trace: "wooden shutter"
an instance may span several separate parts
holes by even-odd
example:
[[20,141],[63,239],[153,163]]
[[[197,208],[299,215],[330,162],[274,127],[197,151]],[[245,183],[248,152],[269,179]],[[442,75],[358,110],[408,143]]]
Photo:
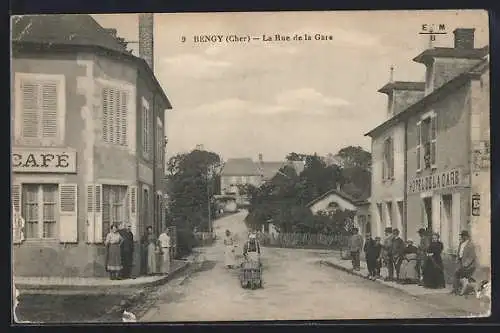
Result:
[[111,110],[110,99],[109,101],[110,92],[108,88],[104,88],[101,90],[102,108],[102,131],[103,141],[105,142],[109,142],[110,134],[110,130]]
[[41,108],[42,120],[41,124],[42,136],[44,138],[56,138],[58,135],[58,125],[57,127],[58,119],[58,91],[58,87],[56,82],[43,82],[41,85]]
[[77,212],[78,204],[77,184],[61,184],[59,188],[59,238],[61,243],[78,243],[78,216]]
[[39,85],[35,82],[30,82],[30,80],[23,79],[21,82],[21,87],[22,115],[22,120],[21,133],[23,138],[35,138],[39,137],[40,127],[41,121],[39,111]]
[[103,226],[102,219],[103,215],[102,210],[102,184],[94,184],[94,214],[95,218],[94,235],[94,243],[103,243]]
[[127,92],[123,91],[120,92],[119,108],[120,106],[119,115],[121,127],[120,130],[120,137],[119,144],[125,146],[127,145],[128,139],[127,141],[128,135],[128,111],[127,113],[128,107],[128,96]]
[[390,167],[391,172],[390,175],[393,180],[394,178],[394,166],[395,150],[394,141],[391,137],[390,142],[390,159],[391,169]]
[[421,139],[421,121],[418,121],[416,125],[417,136],[416,149],[416,161],[417,165],[416,166],[416,170],[417,172],[421,171],[422,167],[421,165],[422,161],[421,154],[421,146],[422,148]]
[[436,168],[436,154],[437,126],[437,118],[435,114],[433,114],[430,119],[430,163],[432,168]]
[[24,240],[24,236],[23,227],[24,227],[22,218],[21,213],[22,201],[21,203],[22,197],[21,191],[22,187],[21,184],[13,184],[11,189],[12,209],[13,209],[12,214],[13,241],[14,244],[20,244]]
[[92,184],[87,184],[86,187],[87,201],[86,199],[87,207],[87,224],[86,222],[87,230],[87,243],[94,243],[95,241],[95,213],[94,215],[95,207],[95,196],[94,185]]
[[137,186],[129,186],[128,189],[128,193],[127,195],[128,199],[129,219],[131,226],[132,232],[134,236],[134,239],[138,239],[137,236]]

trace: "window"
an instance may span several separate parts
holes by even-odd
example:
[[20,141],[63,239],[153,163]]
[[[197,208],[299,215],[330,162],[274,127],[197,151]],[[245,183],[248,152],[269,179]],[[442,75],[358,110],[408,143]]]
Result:
[[427,116],[417,123],[417,171],[419,171],[423,168],[427,169],[436,167],[436,150],[437,130],[437,126],[436,117],[434,113],[429,116]]
[[65,83],[64,76],[60,75],[41,75],[18,73],[16,75],[16,111],[15,115],[16,139],[22,141],[23,144],[34,145],[48,145],[62,143],[64,136],[65,89]]
[[128,124],[128,114],[129,92],[112,87],[102,87],[102,129],[103,141],[110,144],[125,146],[128,144],[127,138]]
[[127,194],[127,186],[103,185],[102,190],[103,191],[102,196],[103,196],[102,207],[103,211],[102,222],[103,227],[102,228],[103,239],[105,239],[106,235],[109,231],[112,225],[115,224],[120,225],[128,222],[128,211],[126,202]]
[[26,239],[52,239],[57,238],[58,201],[58,186],[54,184],[45,184],[41,185],[37,184],[23,184],[22,188],[23,192],[23,197],[22,201],[23,205],[22,210],[22,215],[25,220],[25,233]]
[[156,144],[157,142],[156,162],[158,166],[162,166],[163,165],[164,157],[164,139],[163,126],[162,122],[160,118],[157,118],[157,132],[156,137],[157,135]]
[[151,148],[151,140],[150,136],[151,130],[150,131],[151,122],[150,115],[149,104],[146,99],[142,98],[142,144],[143,156],[148,159],[150,158]]
[[389,180],[394,178],[394,146],[393,141],[391,138],[387,138],[384,142],[383,162],[383,166],[382,175],[383,180]]
[[149,217],[149,190],[146,188],[144,188],[143,191],[143,206],[142,204],[143,210],[143,223],[146,227],[151,226],[154,228],[155,227],[151,225]]

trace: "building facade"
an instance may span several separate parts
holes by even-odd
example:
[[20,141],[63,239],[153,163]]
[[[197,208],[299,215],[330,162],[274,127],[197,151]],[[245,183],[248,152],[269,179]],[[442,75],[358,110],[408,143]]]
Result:
[[[459,242],[459,231],[469,230],[478,249],[481,266],[490,267],[490,215],[489,148],[490,144],[489,125],[489,63],[486,57],[488,53],[487,47],[474,49],[474,29],[456,29],[455,34],[455,44],[453,48],[435,48],[426,50],[413,60],[426,66],[425,94],[418,100],[370,132],[373,142],[377,141],[381,133],[397,128],[404,128],[403,137],[398,139],[405,150],[404,175],[405,237],[409,239],[418,239],[418,228],[426,228],[439,234],[443,243],[448,264],[454,261]],[[380,193],[384,186],[374,179],[378,176],[374,171],[372,193]],[[373,150],[374,161],[383,159],[383,155],[379,151]],[[372,210],[377,210],[377,198],[372,194]],[[447,265],[448,274],[453,269]]]
[[[405,140],[405,124],[401,122],[388,127],[373,131],[368,134],[372,137],[372,154],[373,158],[372,165],[371,205],[370,210],[373,217],[372,233],[379,236],[383,235],[385,227],[399,228],[401,235],[405,236],[407,231],[406,223],[405,186],[406,181],[405,166],[406,161]],[[388,96],[387,119],[393,118],[411,104],[423,97],[425,84],[421,82],[406,82],[398,81],[392,82],[392,80],[378,91]]]
[[[26,276],[101,276],[106,274],[104,266],[105,254],[104,240],[112,224],[131,224],[134,239],[138,242],[148,224],[159,230],[163,203],[160,183],[164,172],[164,112],[172,107],[146,61],[131,54],[117,38],[97,24],[89,15],[72,15],[71,19],[61,15],[23,16],[13,27],[12,92],[12,137],[12,199],[15,212],[24,218],[24,234],[14,238],[14,275]],[[139,274],[141,263],[140,246],[136,245],[134,262],[135,274]],[[31,26],[30,33],[24,33],[26,24]]]

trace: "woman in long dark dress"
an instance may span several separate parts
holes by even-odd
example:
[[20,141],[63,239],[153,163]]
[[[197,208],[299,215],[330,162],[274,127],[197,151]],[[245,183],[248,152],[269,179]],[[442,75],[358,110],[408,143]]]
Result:
[[423,269],[424,273],[423,280],[424,287],[432,289],[436,289],[445,288],[445,284],[444,269],[441,254],[443,250],[443,243],[439,240],[439,236],[436,232],[432,236],[432,240],[428,248],[427,248],[425,261]]

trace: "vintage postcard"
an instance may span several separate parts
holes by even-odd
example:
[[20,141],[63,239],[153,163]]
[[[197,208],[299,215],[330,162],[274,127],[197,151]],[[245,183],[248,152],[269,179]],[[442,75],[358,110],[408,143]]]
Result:
[[261,12],[235,13],[26,15],[11,17],[12,235],[13,320],[16,324],[51,323],[196,322],[229,321],[453,318],[490,315],[490,76],[488,12],[480,10],[423,11]]

